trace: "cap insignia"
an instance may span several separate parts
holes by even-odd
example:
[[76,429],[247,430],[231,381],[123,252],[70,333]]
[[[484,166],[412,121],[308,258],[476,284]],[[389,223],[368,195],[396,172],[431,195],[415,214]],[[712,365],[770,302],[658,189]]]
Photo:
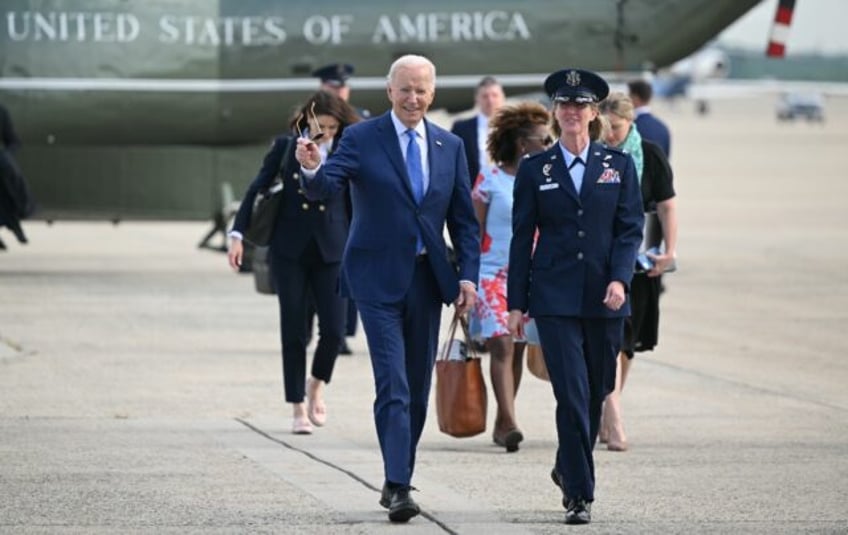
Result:
[[570,86],[575,87],[580,85],[581,79],[580,74],[574,70],[570,70],[566,76],[566,83]]

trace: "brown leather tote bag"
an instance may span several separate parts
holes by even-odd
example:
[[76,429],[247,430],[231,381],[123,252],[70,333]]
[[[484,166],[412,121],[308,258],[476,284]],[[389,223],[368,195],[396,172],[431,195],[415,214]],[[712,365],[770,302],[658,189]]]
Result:
[[[474,352],[470,342],[466,318],[455,315],[450,325],[448,337],[436,362],[436,404],[439,429],[444,433],[458,438],[469,437],[482,433],[486,428],[487,394],[481,366],[481,360]],[[457,325],[461,325],[463,334],[461,339],[456,338]]]

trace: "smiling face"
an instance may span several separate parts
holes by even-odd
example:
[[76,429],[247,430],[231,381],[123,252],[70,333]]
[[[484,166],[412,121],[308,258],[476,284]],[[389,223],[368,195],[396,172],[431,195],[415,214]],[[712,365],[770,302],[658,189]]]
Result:
[[388,97],[392,104],[392,109],[402,123],[408,128],[414,128],[424,117],[433,101],[435,92],[433,75],[431,70],[426,64],[400,65],[393,74],[387,86]]
[[558,102],[555,109],[555,117],[560,127],[562,139],[573,138],[579,136],[589,136],[589,123],[597,117],[598,113],[597,106],[588,103]]

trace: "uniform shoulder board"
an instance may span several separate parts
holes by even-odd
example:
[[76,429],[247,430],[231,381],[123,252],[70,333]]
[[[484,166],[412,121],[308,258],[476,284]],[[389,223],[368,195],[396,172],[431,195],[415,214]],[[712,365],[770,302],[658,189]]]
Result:
[[540,151],[542,152],[538,152],[531,154],[525,154],[522,159],[531,160],[536,159],[541,157],[546,154],[547,151]]

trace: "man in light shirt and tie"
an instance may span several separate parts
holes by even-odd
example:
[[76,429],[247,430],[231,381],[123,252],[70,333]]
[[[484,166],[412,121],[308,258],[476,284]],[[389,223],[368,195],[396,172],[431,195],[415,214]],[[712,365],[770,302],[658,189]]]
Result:
[[[406,55],[393,62],[388,75],[387,91],[392,111],[346,129],[336,150],[322,166],[317,144],[305,138],[299,140],[296,155],[303,169],[303,186],[309,198],[320,199],[339,194],[349,185],[353,204],[353,218],[340,273],[340,292],[356,301],[367,338],[375,383],[374,417],[384,464],[385,481],[379,504],[388,509],[391,522],[406,522],[421,511],[409,493],[418,442],[423,430],[438,339],[442,303],[454,304],[458,313],[465,313],[474,305],[479,268],[479,229],[471,202],[467,163],[459,138],[424,119],[435,94],[435,66],[423,56]],[[449,261],[442,229],[447,225],[456,254],[457,269]]]

